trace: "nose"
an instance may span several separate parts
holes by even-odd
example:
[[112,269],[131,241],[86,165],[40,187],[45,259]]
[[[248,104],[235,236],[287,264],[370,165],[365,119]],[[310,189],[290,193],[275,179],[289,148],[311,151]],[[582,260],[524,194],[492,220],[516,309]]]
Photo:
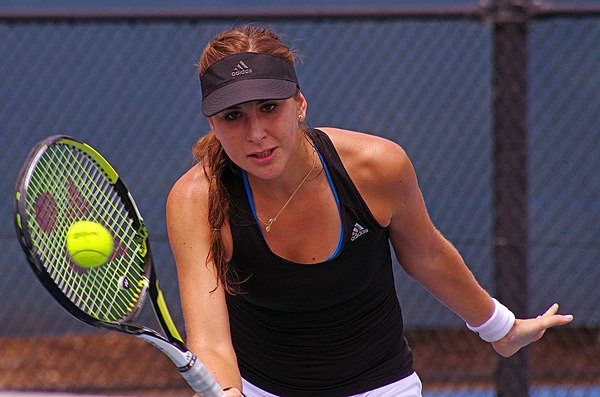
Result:
[[246,119],[247,120],[246,131],[246,138],[248,142],[255,143],[259,143],[265,138],[266,134],[265,128],[264,124],[260,118],[254,115],[248,115]]

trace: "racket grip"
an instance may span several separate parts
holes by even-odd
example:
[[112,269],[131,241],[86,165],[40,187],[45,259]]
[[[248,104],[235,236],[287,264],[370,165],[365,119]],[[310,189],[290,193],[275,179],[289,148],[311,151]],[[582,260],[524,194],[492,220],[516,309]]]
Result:
[[183,377],[188,383],[192,389],[202,397],[223,397],[224,395],[220,385],[216,382],[202,362],[194,356],[191,365],[181,369],[180,367],[180,372]]

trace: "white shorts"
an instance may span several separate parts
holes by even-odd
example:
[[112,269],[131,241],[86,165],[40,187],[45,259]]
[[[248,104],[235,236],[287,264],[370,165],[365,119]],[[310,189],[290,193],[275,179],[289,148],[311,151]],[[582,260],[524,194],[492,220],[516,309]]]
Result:
[[[407,377],[382,387],[366,392],[348,397],[422,397],[422,383],[416,372]],[[243,392],[246,397],[279,397],[261,389],[243,379]]]

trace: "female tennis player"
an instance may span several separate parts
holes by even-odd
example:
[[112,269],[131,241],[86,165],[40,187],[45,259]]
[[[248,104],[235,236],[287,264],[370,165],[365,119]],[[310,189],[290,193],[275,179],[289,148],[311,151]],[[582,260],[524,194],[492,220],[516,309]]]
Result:
[[558,304],[536,319],[518,319],[479,285],[452,244],[432,225],[410,159],[398,144],[373,135],[334,128],[309,129],[305,122],[308,106],[299,86],[294,67],[294,54],[272,30],[247,25],[216,35],[203,51],[199,63],[203,114],[208,118],[211,131],[197,142],[194,151],[198,161],[173,187],[167,202],[168,233],[176,262],[189,345],[230,396],[291,396],[295,397],[374,396],[421,396],[421,382],[414,370],[411,352],[403,335],[403,318],[394,287],[391,255],[395,255],[402,268],[504,356],[510,356],[523,347],[541,338],[547,328],[569,323],[573,316],[557,314]]

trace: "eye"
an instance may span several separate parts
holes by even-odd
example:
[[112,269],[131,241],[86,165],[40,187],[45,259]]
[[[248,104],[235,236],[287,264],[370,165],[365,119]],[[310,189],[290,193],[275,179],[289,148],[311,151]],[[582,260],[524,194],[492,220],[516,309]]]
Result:
[[261,107],[261,111],[266,112],[270,112],[274,111],[277,107],[278,106],[276,103],[272,103],[268,102],[270,103],[264,103]]
[[242,114],[238,111],[232,111],[225,113],[223,116],[224,119],[228,121],[233,121],[238,119],[241,115]]

